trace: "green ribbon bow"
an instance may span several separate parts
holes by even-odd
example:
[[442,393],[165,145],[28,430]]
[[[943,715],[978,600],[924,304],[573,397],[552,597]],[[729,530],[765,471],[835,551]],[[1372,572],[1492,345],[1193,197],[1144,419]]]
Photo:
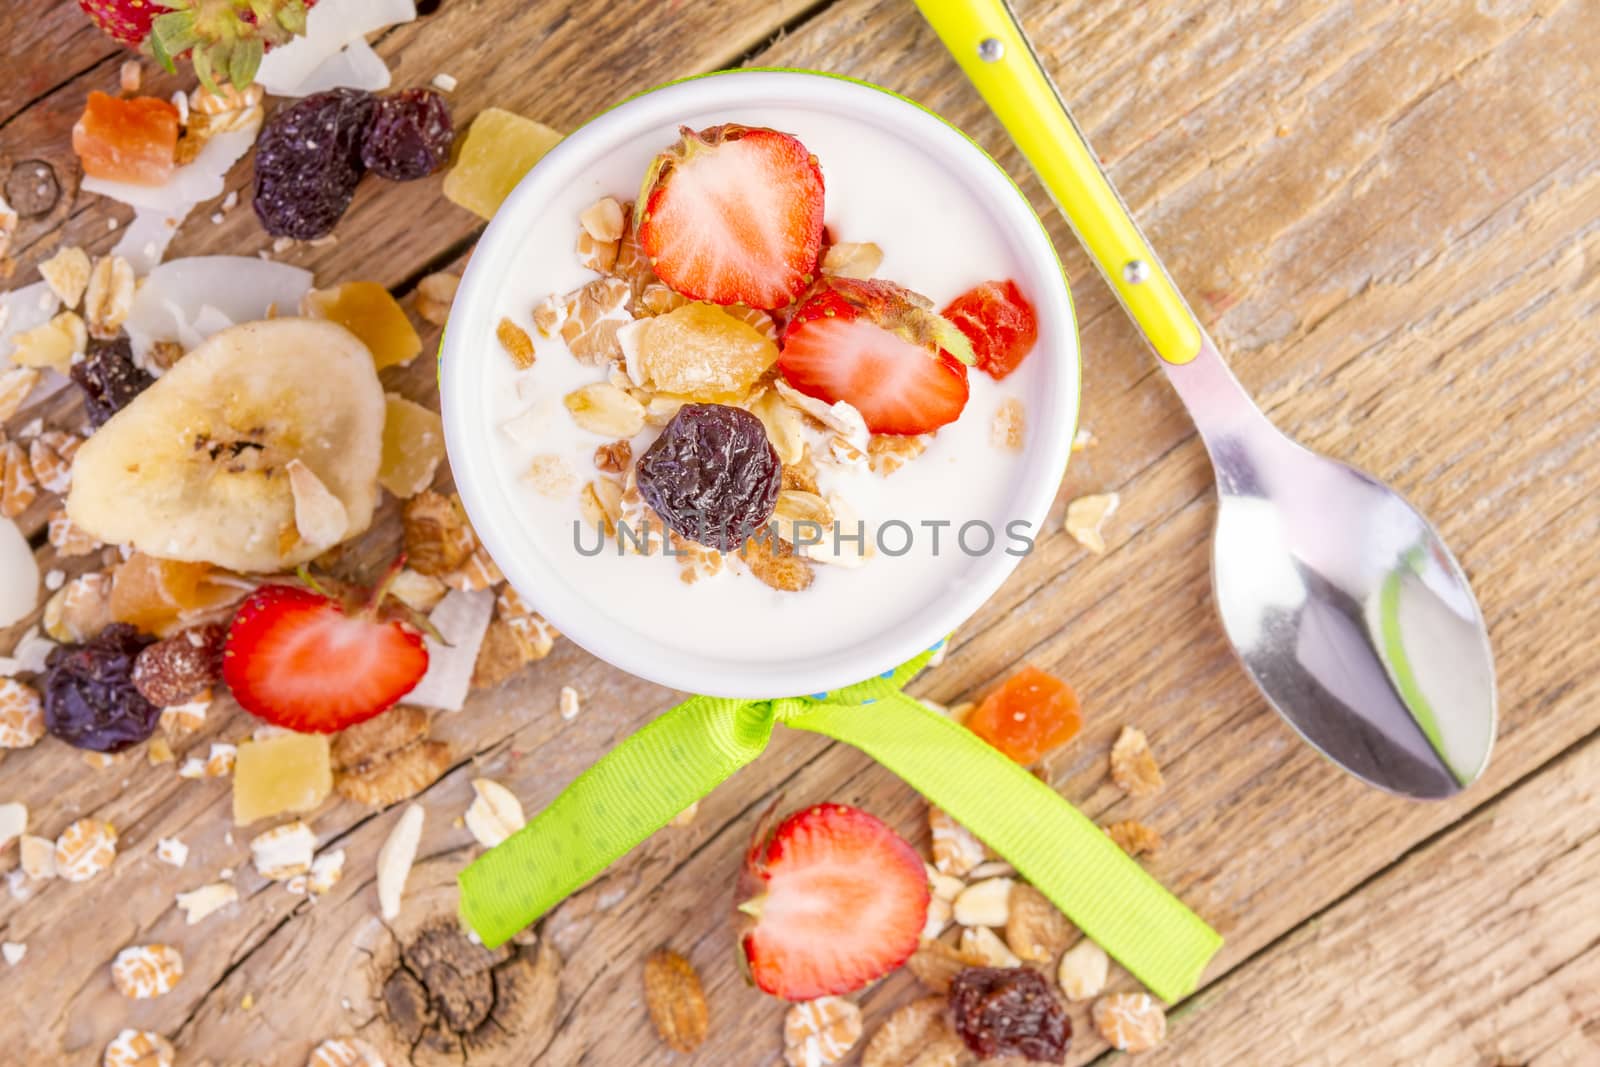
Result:
[[1131,859],[1097,826],[1045,784],[966,729],[904,694],[901,688],[924,667],[936,648],[884,675],[826,694],[758,701],[693,696],[634,734],[585,772],[523,829],[473,862],[460,876],[462,917],[490,948],[504,943],[760,754],[778,723],[849,743],[883,764],[986,843],[1161,999],[1171,1002],[1192,991],[1222,938]]

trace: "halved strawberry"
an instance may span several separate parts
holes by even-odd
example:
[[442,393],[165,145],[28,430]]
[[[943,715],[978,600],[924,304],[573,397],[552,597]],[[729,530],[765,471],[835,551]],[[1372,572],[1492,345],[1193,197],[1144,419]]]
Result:
[[724,124],[698,132],[684,126],[678,143],[655,159],[645,176],[638,202],[637,238],[658,276],[679,294],[721,305],[740,303],[763,309],[779,309],[794,300],[814,278],[823,238],[824,182],[816,158],[792,135],[769,129]]
[[821,804],[790,814],[768,838],[759,828],[741,878],[739,911],[745,916],[741,942],[751,978],[761,990],[792,1001],[855,991],[900,966],[917,949],[931,896],[925,870],[917,851],[878,818],[856,808],[835,804]]
[[971,345],[957,328],[929,309],[921,296],[888,281],[827,277],[794,312],[784,332],[779,366],[786,380],[798,390],[831,404],[843,400],[859,410],[869,430],[878,434],[915,435],[933,431],[959,417],[970,395],[965,364],[972,362]]
[[972,344],[978,368],[997,380],[1005,378],[1030,354],[1037,340],[1037,318],[1034,309],[1015,282],[1009,280],[984,282],[957,296],[942,312],[943,316],[959,328]]
[[416,627],[382,614],[387,580],[363,604],[355,596],[333,597],[314,589],[282,584],[263,585],[243,601],[232,621],[223,653],[223,678],[241,707],[270,723],[300,732],[334,733],[382,713],[415,687],[427,670],[429,655]]

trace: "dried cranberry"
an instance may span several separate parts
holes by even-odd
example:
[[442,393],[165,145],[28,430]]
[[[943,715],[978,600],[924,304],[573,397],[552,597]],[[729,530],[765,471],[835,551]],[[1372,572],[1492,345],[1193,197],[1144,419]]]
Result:
[[159,707],[168,707],[189,699],[220,678],[227,627],[220,622],[188,628],[147,647],[138,656],[131,675],[133,684],[147,700]]
[[153,641],[126,623],[113,623],[84,644],[58,646],[47,658],[43,684],[43,703],[47,731],[77,748],[114,753],[148,738],[156,727],[161,711],[141,694],[130,679],[139,653]]
[[970,1050],[983,1059],[1015,1055],[1036,1062],[1063,1063],[1073,1030],[1066,1011],[1045,977],[1028,967],[996,968],[970,967],[959,972],[951,984],[949,1000],[957,1032]]
[[440,94],[430,89],[409,89],[378,100],[362,145],[361,157],[366,168],[380,177],[395,181],[408,181],[423,178],[437,170],[446,160],[455,134],[448,105]]
[[308,96],[274,114],[264,127],[257,142],[253,207],[268,233],[304,241],[321,237],[331,232],[351,201],[363,169],[360,146],[377,101],[366,91],[340,88]]
[[155,378],[133,362],[131,344],[125,335],[109,341],[93,339],[89,342],[85,358],[71,367],[69,376],[82,390],[85,396],[85,407],[91,426],[98,428],[152,384]]
[[759,418],[743,409],[719,404],[689,404],[682,406],[635,466],[640,495],[661,517],[664,523],[679,535],[724,552],[735,550],[772,515],[781,484],[781,466]]

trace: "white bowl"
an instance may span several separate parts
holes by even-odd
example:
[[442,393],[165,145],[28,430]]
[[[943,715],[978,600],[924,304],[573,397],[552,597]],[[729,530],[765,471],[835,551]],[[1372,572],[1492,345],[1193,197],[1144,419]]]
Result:
[[[441,356],[441,397],[448,454],[462,502],[479,536],[514,587],[561,632],[595,655],[630,673],[679,690],[744,699],[824,692],[886,671],[937,643],[973,613],[1007,578],[1019,558],[998,549],[978,556],[946,552],[935,588],[892,609],[893,620],[868,632],[844,633],[833,647],[814,636],[802,655],[775,633],[765,652],[728,655],[715,648],[687,647],[641,633],[627,621],[631,605],[585,590],[582,561],[553,558],[522,519],[497,460],[490,396],[503,354],[494,331],[512,293],[523,294],[531,256],[556,258],[570,274],[571,246],[530,249],[530,233],[570,222],[597,194],[595,174],[637,156],[640,165],[674,141],[679,125],[700,127],[731,121],[790,130],[827,129],[834,144],[882,146],[889,160],[925,159],[928,172],[983,212],[1037,311],[1040,342],[1025,366],[1027,439],[1004,502],[1005,517],[1026,522],[1037,537],[1066,465],[1076,427],[1079,392],[1079,356],[1071,296],[1051,242],[1030,206],[1003,170],[961,132],[922,107],[878,87],[839,77],[799,71],[741,70],[675,82],[632,98],[573,132],[535,166],[505,201],[474,253],[456,296]],[[872,179],[915,186],[916,174],[897,167]],[[875,239],[889,248],[896,234],[847,234],[841,240]],[[697,611],[694,589],[683,587],[682,613]],[[991,414],[969,407],[962,418],[987,422]],[[632,195],[632,185],[603,191]],[[882,610],[881,603],[844,607]],[[829,158],[819,151],[826,177]]]

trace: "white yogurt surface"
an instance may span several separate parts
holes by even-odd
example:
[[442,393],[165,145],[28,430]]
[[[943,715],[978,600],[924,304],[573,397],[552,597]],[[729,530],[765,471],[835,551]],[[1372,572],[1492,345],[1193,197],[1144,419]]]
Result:
[[[1023,455],[990,444],[992,418],[1005,397],[1019,397],[1031,420],[1028,397],[1039,390],[1053,340],[1070,359],[1069,340],[1043,322],[1039,346],[1019,370],[1001,383],[974,369],[968,373],[971,397],[959,421],[940,430],[927,451],[888,476],[818,465],[820,488],[844,496],[871,530],[894,519],[912,526],[911,548],[902,557],[880,553],[858,568],[817,565],[815,583],[803,592],[773,591],[737,563],[691,585],[680,579],[679,559],[619,554],[613,540],[599,556],[585,557],[574,545],[574,524],[581,522],[577,491],[555,500],[534,490],[522,477],[534,456],[553,453],[565,457],[581,484],[596,476],[592,453],[608,439],[577,428],[562,404],[564,395],[582,385],[607,379],[605,369],[580,365],[557,338],[541,338],[532,325],[532,309],[551,293],[563,294],[594,278],[574,257],[579,212],[602,195],[631,201],[650,159],[677,139],[673,126],[635,137],[553,198],[527,231],[515,264],[501,284],[493,320],[505,316],[529,331],[538,352],[535,366],[519,372],[508,357],[489,358],[480,410],[494,429],[495,477],[532,543],[585,598],[608,607],[620,627],[667,648],[749,662],[781,661],[828,655],[914,619],[971,579],[976,561],[956,547],[956,529],[976,519],[994,528],[994,554],[1016,545],[1007,538],[1024,470]],[[1037,305],[1019,255],[984,203],[916,144],[868,123],[783,105],[682,115],[682,123],[698,128],[726,121],[768,126],[794,134],[819,158],[826,182],[826,221],[835,242],[877,242],[885,256],[875,277],[895,281],[929,297],[937,308],[984,279],[1016,278]],[[519,444],[499,426],[535,411],[533,435]],[[632,443],[638,457],[660,431],[649,425]],[[889,547],[897,551],[906,540],[903,530],[889,536]],[[987,537],[974,529],[968,543],[981,550]],[[935,541],[924,521],[946,521]],[[580,537],[585,547],[595,544],[592,527]],[[539,589],[522,590],[537,606]]]

